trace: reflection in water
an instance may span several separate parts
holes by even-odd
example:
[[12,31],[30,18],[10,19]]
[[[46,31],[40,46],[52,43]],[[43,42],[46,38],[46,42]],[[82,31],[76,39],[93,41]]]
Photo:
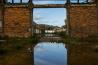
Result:
[[55,34],[45,34],[45,36],[55,36]]
[[39,43],[35,46],[34,51],[34,65],[67,65],[67,49],[66,49],[64,44],[62,43],[58,43],[60,44],[56,43],[42,42],[40,43]]

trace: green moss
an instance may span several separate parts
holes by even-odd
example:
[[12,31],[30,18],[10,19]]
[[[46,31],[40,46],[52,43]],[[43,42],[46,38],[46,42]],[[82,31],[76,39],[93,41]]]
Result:
[[61,32],[57,33],[54,34],[56,34],[63,38],[63,42],[70,44],[75,44],[79,42],[81,40],[78,38],[70,37],[70,36],[65,33],[67,32]]
[[27,38],[17,38],[19,37],[8,38],[7,41],[9,43],[17,46],[21,46],[21,44],[33,44],[38,42],[38,38],[35,36],[31,36]]

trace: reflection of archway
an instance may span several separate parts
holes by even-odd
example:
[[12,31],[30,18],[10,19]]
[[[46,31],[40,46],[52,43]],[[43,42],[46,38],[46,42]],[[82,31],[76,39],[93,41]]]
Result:
[[31,48],[32,52],[31,56],[32,54],[32,65],[34,65],[34,47],[38,44],[34,43],[36,44],[33,44]]
[[[54,42],[55,43],[49,42],[39,42],[39,43],[35,45],[35,51],[33,47],[34,52],[32,52],[33,56],[33,60],[34,64],[38,64],[37,63],[40,65],[43,61],[45,65],[48,64],[49,63],[49,65],[57,65],[55,64],[58,63],[56,64],[60,65],[60,63],[63,65],[67,65],[67,54],[68,56],[67,51],[66,44],[60,43],[56,42],[58,43]],[[50,60],[53,59],[52,61]],[[48,45],[48,49],[47,47]],[[56,58],[57,60],[55,60]],[[63,45],[64,45],[64,46],[63,47]],[[54,48],[53,49],[53,47],[54,47]],[[51,53],[52,52],[54,53]],[[41,54],[42,54],[42,55],[41,56]],[[57,58],[58,58],[59,59],[57,59]],[[36,62],[36,60],[37,60],[37,61]],[[54,64],[52,64],[52,63],[53,63]],[[48,63],[47,63],[47,62],[48,62]]]

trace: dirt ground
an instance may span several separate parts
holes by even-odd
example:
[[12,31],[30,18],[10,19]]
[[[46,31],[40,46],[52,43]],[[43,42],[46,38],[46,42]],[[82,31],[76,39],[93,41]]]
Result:
[[[10,49],[10,51],[5,54],[1,55],[0,56],[0,65],[33,65],[34,61],[33,63],[32,57],[32,53],[29,52],[28,49],[29,48],[32,46],[30,44],[26,44],[22,46],[22,48],[17,50],[10,45],[12,44],[7,44],[6,46],[2,46],[8,49]],[[5,45],[5,44],[4,43],[4,45]]]
[[[68,50],[68,65],[98,65],[98,48],[96,50],[96,45],[98,47],[98,43],[82,43],[80,44],[67,44],[66,47]],[[10,45],[12,44],[4,44],[0,46],[0,47],[4,47],[10,49],[10,51],[3,55],[0,55],[0,65],[34,65],[34,60],[33,57],[34,59],[33,55],[34,56],[32,52],[31,54],[28,50],[28,48],[31,48],[32,46],[31,44],[23,44],[22,48],[18,50],[17,50]],[[33,46],[34,47],[34,44]]]
[[[83,43],[79,44],[72,44],[68,45],[68,65],[98,65],[98,43]],[[96,47],[97,45],[97,49]]]

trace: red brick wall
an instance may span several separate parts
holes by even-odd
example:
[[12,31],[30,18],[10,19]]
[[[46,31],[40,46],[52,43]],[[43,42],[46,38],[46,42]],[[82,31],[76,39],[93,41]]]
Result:
[[0,10],[0,35],[2,31],[1,26],[2,21],[1,20],[2,20],[1,17],[2,11]]
[[1,13],[2,11],[0,9],[0,21],[1,19]]
[[[1,23],[2,15],[1,14],[2,14],[2,10],[0,5],[0,23]],[[1,32],[1,28],[0,28],[0,32]],[[1,27],[1,26],[0,26]]]
[[30,33],[29,29],[31,25],[30,20],[30,10],[27,8],[23,8],[25,7],[21,8],[23,7],[7,7],[9,8],[5,8],[4,19],[4,31],[5,35],[9,36],[10,37],[27,37],[31,35],[31,31]]
[[97,18],[97,9],[95,4],[91,4],[93,5],[83,5],[85,6],[81,5],[71,5],[69,8],[70,23],[70,29],[69,29],[72,36],[75,37],[84,37],[89,35],[96,34],[97,30],[97,23],[98,25],[97,21],[98,23]]

